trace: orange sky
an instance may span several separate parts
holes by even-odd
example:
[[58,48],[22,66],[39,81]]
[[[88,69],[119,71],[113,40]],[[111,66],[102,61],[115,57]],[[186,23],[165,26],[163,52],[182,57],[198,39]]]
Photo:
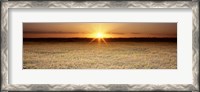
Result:
[[105,38],[136,38],[134,37],[141,38],[146,38],[150,37],[159,38],[176,38],[177,36],[177,23],[111,23],[107,22],[103,23],[94,23],[74,22],[70,22],[68,23],[23,23],[23,34],[24,38],[78,38],[90,38],[94,37],[95,34],[99,32],[103,33]]

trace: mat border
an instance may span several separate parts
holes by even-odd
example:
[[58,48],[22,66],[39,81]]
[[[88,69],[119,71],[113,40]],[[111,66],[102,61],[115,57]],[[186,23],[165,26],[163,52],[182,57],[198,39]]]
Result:
[[[1,85],[1,91],[7,92],[8,91],[62,91],[75,91],[79,90],[90,91],[191,91],[198,92],[199,90],[199,2],[195,0],[193,1],[161,1],[157,2],[153,1],[83,1],[79,2],[75,1],[6,1],[2,2],[1,9],[1,63],[1,74],[2,78]],[[121,84],[123,85],[115,84],[85,84],[81,85],[67,84],[19,84],[15,85],[11,84],[8,83],[8,28],[9,30],[8,23],[8,18],[9,14],[8,12],[9,8],[191,8],[192,10],[193,29],[192,27],[193,41],[192,47],[193,55],[192,69],[193,77],[193,84],[166,84],[162,85],[146,84]]]

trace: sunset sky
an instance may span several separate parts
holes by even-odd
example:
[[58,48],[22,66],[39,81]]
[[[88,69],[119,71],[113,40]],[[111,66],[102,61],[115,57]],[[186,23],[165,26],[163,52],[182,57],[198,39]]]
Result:
[[26,38],[94,38],[96,34],[100,32],[101,33],[104,35],[104,38],[153,38],[176,38],[177,36],[177,23],[119,23],[111,23],[107,22],[103,23],[93,23],[75,22],[71,22],[67,23],[23,23],[23,37]]

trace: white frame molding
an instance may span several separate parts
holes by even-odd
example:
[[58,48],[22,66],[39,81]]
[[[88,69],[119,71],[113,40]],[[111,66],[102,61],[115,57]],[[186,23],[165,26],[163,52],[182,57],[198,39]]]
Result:
[[[45,91],[74,91],[78,90],[91,91],[154,91],[158,90],[165,91],[199,91],[199,6],[199,2],[197,1],[163,1],[159,2],[147,1],[84,1],[80,2],[72,1],[4,1],[3,3],[2,1],[1,14],[1,62],[2,90],[3,91],[7,92],[8,91],[36,91],[40,90]],[[9,14],[8,12],[9,8],[191,8],[192,10],[192,18],[193,22],[192,27],[192,37],[192,44],[193,58],[192,62],[193,84],[166,84],[162,85],[148,84],[122,84],[124,85],[116,84],[85,84],[81,85],[69,84],[19,84],[13,85],[15,84],[9,84],[8,81],[9,77],[8,76],[8,42],[8,18]]]

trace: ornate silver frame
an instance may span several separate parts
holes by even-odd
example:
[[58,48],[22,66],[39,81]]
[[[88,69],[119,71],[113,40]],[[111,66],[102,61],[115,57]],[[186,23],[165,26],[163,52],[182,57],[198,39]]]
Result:
[[[197,1],[163,1],[159,2],[147,1],[84,1],[80,2],[74,1],[4,1],[6,2],[2,2],[1,13],[1,40],[1,69],[2,83],[1,87],[2,87],[1,91],[36,91],[40,90],[47,91],[74,91],[78,90],[93,91],[159,91],[157,90],[164,91],[199,91],[199,37],[199,2]],[[113,84],[86,84],[82,85],[66,84],[62,85],[54,84],[21,84],[16,85],[10,84],[8,82],[8,68],[8,32],[9,28],[8,23],[9,8],[191,8],[192,10],[193,30],[192,28],[193,34],[193,64],[192,68],[193,72],[193,84],[166,84],[162,85],[144,84],[125,84],[121,85]]]

